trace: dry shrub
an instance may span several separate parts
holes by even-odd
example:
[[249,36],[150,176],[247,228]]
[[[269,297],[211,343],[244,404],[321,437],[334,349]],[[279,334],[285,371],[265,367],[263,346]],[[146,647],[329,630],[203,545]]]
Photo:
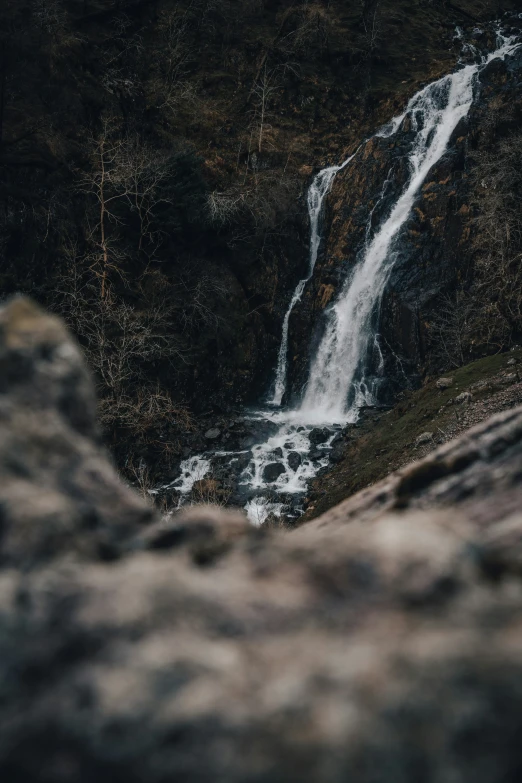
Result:
[[304,2],[298,8],[292,7],[286,10],[281,18],[283,29],[291,29],[283,35],[278,43],[279,49],[287,55],[308,55],[314,50],[320,53],[327,48],[332,30],[332,20],[328,6],[315,2]]
[[434,317],[429,323],[428,336],[431,357],[439,367],[444,369],[457,368],[463,366],[469,358],[469,348],[472,338],[474,323],[474,303],[470,294],[460,290],[452,295],[445,295],[438,302]]
[[109,427],[115,424],[127,427],[139,436],[145,436],[148,432],[165,424],[178,425],[181,430],[188,431],[193,429],[194,425],[191,413],[187,408],[174,402],[168,391],[160,389],[159,385],[153,386],[144,385],[135,389],[131,397],[125,394],[121,396],[105,396],[100,402],[99,406],[101,423]]
[[194,483],[191,495],[191,504],[196,505],[227,506],[232,491],[227,487],[223,487],[222,483],[214,478],[208,476]]
[[478,154],[473,179],[475,187],[476,229],[474,244],[476,251],[475,276],[473,291],[477,321],[480,333],[479,339],[486,344],[503,347],[522,336],[522,170],[520,164],[522,157],[522,134],[518,133],[501,140],[492,150]]
[[141,458],[137,461],[131,459],[127,462],[126,469],[126,473],[131,484],[139,493],[143,499],[152,502],[150,491],[153,487],[153,481],[152,481],[149,469],[145,462]]
[[446,369],[459,367],[475,357],[507,348],[522,339],[522,171],[519,164],[522,159],[522,133],[514,134],[499,141],[495,137],[495,130],[498,126],[499,118],[495,111],[485,128],[489,142],[487,151],[475,152],[475,166],[472,173],[473,205],[475,209],[473,246],[475,251],[474,265],[472,278],[466,288],[444,297],[438,303],[436,313],[429,325],[429,337],[430,353],[439,366]]

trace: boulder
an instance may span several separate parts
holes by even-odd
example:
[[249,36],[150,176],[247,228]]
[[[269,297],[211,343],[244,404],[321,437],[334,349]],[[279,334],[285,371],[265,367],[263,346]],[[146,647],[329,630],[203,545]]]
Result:
[[297,452],[294,451],[289,453],[288,458],[288,462],[289,466],[293,471],[297,471],[302,463],[302,459],[301,455]]
[[447,377],[440,377],[436,382],[436,387],[441,390],[445,390],[449,388],[453,385],[453,378]]
[[424,445],[433,441],[434,433],[430,432],[424,432],[416,438],[415,443],[415,448],[420,447],[418,446]]
[[4,566],[27,567],[39,566],[63,553],[75,552],[76,556],[112,559],[121,555],[140,528],[155,518],[153,508],[121,482],[102,443],[96,420],[96,403],[93,385],[78,347],[59,319],[45,313],[27,299],[18,296],[0,309],[0,514],[1,560]]
[[459,404],[466,403],[468,404],[472,402],[473,398],[472,394],[469,392],[464,392],[460,394],[454,399],[455,404]]
[[77,347],[60,322],[20,299],[0,309],[0,720],[0,780],[30,783],[146,783],[224,781],[228,783],[416,783],[420,781],[517,782],[522,764],[522,624],[522,407],[499,415],[296,530],[254,529],[241,513],[202,506],[159,520],[142,500],[119,482],[97,433],[92,385]]
[[276,481],[285,471],[285,466],[281,463],[276,462],[272,463],[268,463],[263,470],[263,480],[268,483],[272,483]]
[[219,428],[215,427],[210,429],[206,432],[205,433],[204,437],[208,440],[214,440],[218,439],[221,435],[221,431]]
[[310,432],[309,437],[310,444],[313,446],[326,443],[333,433],[327,428],[315,428]]

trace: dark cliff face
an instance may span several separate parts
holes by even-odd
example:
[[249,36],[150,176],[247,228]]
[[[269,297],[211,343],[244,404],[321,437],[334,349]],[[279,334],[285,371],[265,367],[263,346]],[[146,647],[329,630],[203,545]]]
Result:
[[[421,82],[452,70],[458,53],[453,41],[455,24],[471,26],[499,14],[494,0],[445,4],[406,0],[367,0],[359,4],[276,1],[235,3],[228,0],[162,0],[146,3],[135,0],[7,0],[0,10],[0,295],[24,290],[65,317],[79,339],[96,374],[104,427],[123,462],[134,449],[178,455],[193,413],[226,412],[258,399],[268,388],[277,357],[282,321],[291,292],[307,263],[308,230],[305,197],[313,167],[341,161],[347,151],[397,111]],[[310,329],[292,323],[292,351],[302,374]],[[333,280],[325,279],[307,301],[314,314],[328,299]],[[367,169],[360,193],[376,198],[382,171]],[[344,203],[359,231],[365,216],[354,193]],[[108,165],[107,210],[100,219],[100,176]],[[346,178],[339,178],[326,219],[328,226],[341,195]],[[347,243],[337,229],[330,230],[330,242]],[[518,7],[515,0],[503,4],[502,11]]]
[[[433,348],[432,325],[446,296],[462,291],[466,301],[464,306],[459,299],[455,306],[471,307],[477,255],[477,194],[484,186],[478,175],[482,156],[494,154],[504,139],[510,139],[519,131],[522,107],[520,87],[522,76],[522,51],[502,62],[494,60],[481,74],[470,113],[455,129],[446,154],[430,171],[394,247],[395,261],[376,320],[380,348],[384,356],[386,381],[382,389],[382,401],[386,402],[405,385],[417,384],[421,375],[439,369],[441,357]],[[369,221],[376,227],[401,192],[408,177],[407,156],[411,135],[408,120],[392,138],[373,138],[345,169],[338,174],[326,203],[322,232],[324,239],[313,280],[291,319],[291,351],[292,395],[298,397],[306,378],[310,357],[321,336],[325,310],[335,298],[357,260],[366,240]],[[502,346],[482,344],[470,333],[469,359],[497,350]],[[514,19],[513,33],[521,23]]]

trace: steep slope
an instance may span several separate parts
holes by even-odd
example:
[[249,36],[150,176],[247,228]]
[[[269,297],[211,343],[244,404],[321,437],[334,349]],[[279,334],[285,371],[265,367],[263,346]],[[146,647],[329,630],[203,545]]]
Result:
[[334,448],[330,466],[313,482],[306,503],[307,510],[300,522],[305,522],[324,513],[342,501],[386,478],[391,472],[436,450],[439,446],[456,438],[494,414],[508,410],[522,404],[522,381],[520,371],[522,351],[519,347],[507,353],[481,359],[451,372],[449,377],[429,380],[420,390],[402,392],[395,406],[389,410],[376,408],[365,410],[356,426],[349,427]]
[[[509,198],[519,199],[520,179],[511,177],[508,188],[501,189],[502,169],[506,178],[517,156],[522,110],[520,87],[522,76],[522,50],[506,60],[491,63],[481,75],[472,108],[453,133],[446,154],[431,169],[415,201],[406,227],[393,251],[394,261],[379,314],[378,360],[385,363],[381,374],[387,386],[381,389],[381,402],[409,384],[418,383],[419,375],[450,367],[519,342],[522,310],[515,301],[506,306],[499,283],[483,288],[480,261],[493,254],[489,238],[500,223],[509,234]],[[310,363],[309,346],[319,341],[326,320],[322,313],[335,302],[343,283],[359,259],[367,241],[369,228],[385,218],[408,176],[407,155],[413,134],[408,124],[390,139],[376,138],[364,147],[364,156],[355,158],[336,178],[329,198],[323,230],[326,245],[317,263],[314,277],[295,313],[290,348],[294,392],[298,397]],[[521,286],[518,276],[520,245],[519,220],[517,216],[510,245],[497,239],[510,263],[496,262],[515,291]],[[491,166],[483,162],[496,155],[499,169],[495,180]],[[487,206],[495,189],[496,209]]]

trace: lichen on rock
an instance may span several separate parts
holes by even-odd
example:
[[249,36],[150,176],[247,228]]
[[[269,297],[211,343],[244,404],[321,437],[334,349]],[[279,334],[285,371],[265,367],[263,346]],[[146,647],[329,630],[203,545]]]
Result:
[[168,781],[239,783],[388,783],[516,781],[522,764],[521,541],[522,408],[505,413],[292,533],[254,529],[239,514],[203,506],[161,522],[144,502],[120,482],[100,442],[95,422],[92,386],[79,350],[59,321],[19,298],[0,309],[1,412],[0,421],[0,779],[13,783],[164,783]]
[[79,348],[59,318],[45,313],[26,298],[19,297],[13,299],[0,309],[0,510],[2,537],[1,560],[4,565],[24,566],[37,565],[69,550],[111,559],[118,555],[131,535],[154,516],[153,511],[122,483],[101,443],[100,433],[96,420],[96,401],[93,385]]

